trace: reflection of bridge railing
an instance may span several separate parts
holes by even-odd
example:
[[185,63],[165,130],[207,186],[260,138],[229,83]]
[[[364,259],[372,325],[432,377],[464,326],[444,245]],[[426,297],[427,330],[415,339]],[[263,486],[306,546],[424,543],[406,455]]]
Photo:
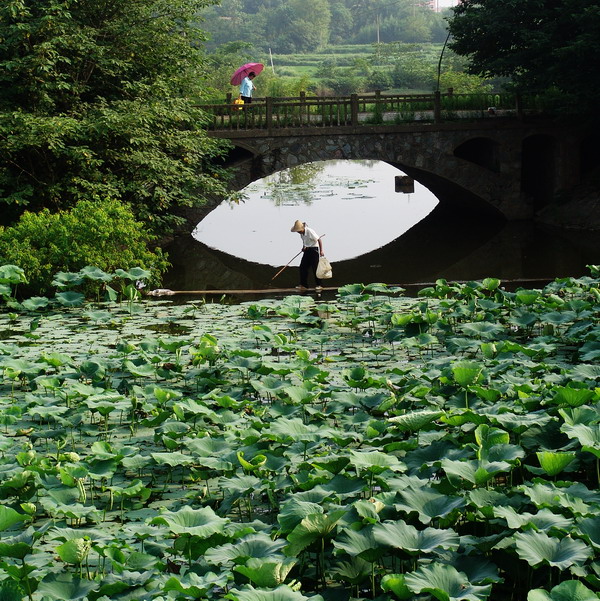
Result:
[[463,119],[473,120],[486,117],[511,116],[521,117],[524,110],[536,109],[531,99],[525,106],[521,98],[511,94],[454,94],[450,89],[447,93],[419,94],[355,94],[345,97],[319,97],[302,94],[298,97],[278,98],[256,98],[248,105],[234,104],[230,95],[223,104],[202,104],[201,108],[212,118],[208,129],[219,130],[275,129],[295,127],[335,127],[386,124],[399,124],[416,121],[438,123]]

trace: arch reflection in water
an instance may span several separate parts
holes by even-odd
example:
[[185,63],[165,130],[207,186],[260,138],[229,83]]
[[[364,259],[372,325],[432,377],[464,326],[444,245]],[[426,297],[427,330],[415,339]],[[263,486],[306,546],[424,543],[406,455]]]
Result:
[[340,261],[363,255],[396,239],[429,214],[438,203],[434,195],[423,186],[415,182],[414,192],[409,194],[395,192],[395,177],[403,174],[399,169],[380,161],[341,161],[337,160],[312,163],[288,169],[253,183],[244,189],[241,202],[224,201],[200,222],[192,234],[194,238],[212,248],[249,261],[276,266],[283,264],[300,249],[299,236],[290,234],[290,229],[296,218],[305,221],[321,235],[326,234],[324,241],[325,253],[331,261]]

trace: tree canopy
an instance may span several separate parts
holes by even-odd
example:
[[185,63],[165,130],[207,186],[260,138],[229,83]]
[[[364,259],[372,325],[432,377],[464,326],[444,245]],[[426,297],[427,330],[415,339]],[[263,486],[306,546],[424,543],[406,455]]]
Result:
[[214,49],[223,44],[234,41],[248,42],[257,51],[271,51],[284,54],[313,52],[331,44],[366,44],[402,41],[407,42],[442,42],[445,38],[445,23],[442,15],[431,10],[423,0],[276,0],[221,0],[218,6],[205,11],[205,28],[210,35],[208,47]]
[[206,137],[202,113],[196,105],[205,71],[202,51],[203,35],[197,25],[199,11],[214,2],[208,0],[5,0],[0,6],[0,202],[7,204],[3,212],[14,218],[26,209],[36,211],[44,207],[57,210],[74,206],[78,201],[111,198],[130,203],[137,217],[143,219],[157,232],[173,225],[173,208],[197,204],[209,194],[224,194],[223,180],[211,160],[220,153],[220,144]]
[[457,54],[468,57],[470,72],[488,77],[499,76],[509,77],[517,88],[523,91],[544,92],[555,90],[561,92],[565,103],[576,104],[582,112],[594,108],[600,88],[600,1],[592,0],[463,0],[454,10],[454,16],[450,22],[451,41],[450,46]]

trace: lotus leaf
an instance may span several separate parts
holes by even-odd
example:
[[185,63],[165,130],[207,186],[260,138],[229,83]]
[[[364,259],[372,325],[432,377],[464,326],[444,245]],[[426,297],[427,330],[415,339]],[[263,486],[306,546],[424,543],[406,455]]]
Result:
[[427,524],[433,519],[447,516],[455,510],[462,508],[466,503],[465,499],[459,496],[452,496],[443,494],[438,492],[433,489],[408,487],[396,493],[397,499],[395,506],[396,510],[408,513],[417,512],[420,523]]
[[384,554],[384,550],[374,536],[372,526],[368,526],[359,531],[351,529],[344,529],[341,534],[337,536],[333,543],[334,547],[343,551],[353,557],[358,557],[369,562],[374,562]]
[[335,580],[346,582],[355,586],[360,584],[365,581],[371,576],[372,568],[372,564],[357,557],[353,557],[348,561],[340,561],[330,570]]
[[512,507],[507,506],[503,507],[498,507],[494,508],[494,516],[505,519],[509,528],[514,529],[521,529],[527,525],[533,526],[536,530],[541,531],[559,530],[567,532],[573,526],[573,520],[552,512],[548,508],[543,509],[536,514],[532,514],[527,512],[518,512]]
[[26,283],[27,281],[24,270],[17,266],[9,264],[5,264],[0,266],[0,284],[13,284]]
[[457,384],[462,387],[465,387],[473,385],[481,381],[484,367],[480,364],[472,361],[459,361],[452,364],[451,368],[453,377]]
[[50,303],[49,299],[46,297],[30,297],[21,303],[22,308],[28,311],[34,311],[47,308]]
[[241,564],[252,558],[271,559],[271,560],[284,557],[280,552],[286,544],[285,540],[279,539],[274,541],[266,534],[259,533],[249,535],[234,543],[230,543],[208,549],[205,555],[206,561],[210,564],[216,565],[231,564]]
[[466,323],[461,326],[463,332],[468,335],[487,340],[497,340],[504,331],[504,327],[500,324],[489,322],[476,322],[474,323]]
[[[33,537],[33,530],[32,529],[13,537],[9,537],[3,536],[2,540],[0,540],[0,557],[9,557],[21,560],[23,560],[25,556],[31,553],[34,542]],[[2,598],[0,594],[0,599]]]
[[515,295],[517,302],[521,303],[525,305],[534,305],[535,301],[539,299],[541,294],[539,290],[518,289]]
[[574,565],[581,565],[593,554],[593,550],[581,541],[567,537],[560,539],[549,536],[543,532],[528,531],[523,533],[519,532],[514,537],[516,543],[517,555],[531,565],[536,566],[543,563],[564,570]]
[[109,601],[118,598],[120,594],[133,587],[141,587],[148,584],[151,579],[153,574],[150,570],[140,573],[122,569],[117,573],[108,574],[102,581],[97,592],[94,592],[94,599],[97,594],[103,595],[96,601]]
[[174,576],[168,579],[165,583],[163,589],[166,592],[176,591],[187,597],[198,599],[206,597],[208,593],[214,589],[223,589],[227,584],[227,577],[224,575],[218,575],[212,572],[209,572],[203,575],[199,575],[192,571],[190,571],[178,577]]
[[492,462],[485,460],[455,461],[451,460],[442,460],[441,465],[448,477],[457,477],[465,480],[475,486],[480,486],[485,484],[495,477],[500,473],[510,471],[511,467],[506,461]]
[[457,550],[460,542],[458,534],[450,529],[436,529],[430,527],[420,531],[402,520],[393,522],[387,521],[377,524],[373,528],[373,537],[379,543],[399,549],[411,554],[443,552],[441,550]]
[[495,445],[507,445],[510,441],[510,437],[508,433],[500,429],[492,427],[486,424],[480,424],[475,431],[475,439],[478,446],[482,449],[489,449]]
[[422,410],[420,411],[412,411],[403,415],[391,417],[388,421],[392,423],[402,431],[418,432],[426,426],[444,415],[443,411]]
[[358,470],[365,470],[374,474],[380,474],[387,470],[395,472],[400,472],[405,471],[406,466],[398,460],[395,456],[386,454],[378,451],[357,451],[351,450],[349,454],[351,464]]
[[572,426],[568,424],[564,424],[561,428],[570,438],[578,440],[581,445],[583,450],[590,452],[600,459],[600,424],[597,423],[592,425],[578,424]]
[[438,563],[423,567],[412,573],[406,574],[405,581],[408,588],[416,594],[430,593],[440,601],[477,601],[487,598],[491,591],[491,585],[477,586],[470,583],[466,575],[452,566]]
[[559,409],[558,412],[568,426],[574,426],[578,424],[591,425],[597,422],[600,422],[600,414],[597,409],[587,406],[583,406],[579,407],[568,407]]
[[406,584],[405,578],[405,574],[386,574],[381,580],[381,586],[383,591],[390,591],[394,593],[399,600],[403,601],[413,598],[413,594]]
[[576,458],[576,454],[571,452],[570,453],[564,452],[541,451],[536,453],[539,462],[541,467],[547,475],[554,476],[566,469]]
[[184,534],[206,538],[214,534],[222,531],[228,520],[220,517],[209,507],[206,507],[196,510],[186,506],[176,512],[166,511],[151,521],[151,524],[162,524],[167,525],[172,533],[180,535]]
[[480,584],[488,584],[498,582],[502,582],[505,580],[499,574],[498,567],[483,557],[472,556],[463,554],[456,557],[453,563],[454,567],[460,572],[464,572],[471,583]]
[[288,500],[281,508],[278,514],[277,519],[282,532],[290,532],[306,517],[313,514],[324,513],[321,504],[300,500],[296,494]]
[[600,365],[586,364],[578,364],[570,371],[571,377],[576,376],[582,380],[596,380],[600,378]]
[[315,425],[305,425],[300,418],[280,418],[271,423],[270,427],[266,432],[271,434],[278,440],[284,440],[289,439],[306,442],[315,441],[320,441],[321,439],[330,437],[332,432],[327,428],[320,428]]
[[546,413],[540,411],[520,415],[512,412],[502,413],[489,417],[491,419],[500,423],[500,425],[511,431],[518,433],[522,433],[527,429],[534,425],[538,425],[542,427],[549,423],[554,418]]
[[70,291],[62,292],[56,293],[55,297],[60,304],[66,307],[78,307],[84,304],[85,296],[81,293]]
[[248,560],[245,565],[237,565],[234,570],[246,576],[255,586],[269,588],[283,584],[288,574],[297,562],[295,558],[284,558],[277,560],[254,557]]
[[590,518],[586,518],[580,521],[578,525],[581,532],[584,536],[596,549],[600,549],[600,517],[592,517]]
[[0,601],[23,601],[26,596],[25,592],[21,586],[15,581],[10,579],[6,579],[0,582]]
[[0,504],[0,532],[8,529],[12,526],[20,522],[26,521],[30,518],[27,515],[21,514],[9,507]]
[[591,340],[584,343],[579,350],[579,353],[582,361],[587,362],[592,361],[596,361],[600,356],[600,341]]
[[593,390],[571,386],[562,386],[555,389],[556,393],[551,401],[556,404],[566,404],[572,407],[578,407],[585,404],[595,396],[595,394]]
[[313,595],[307,597],[300,593],[285,585],[281,585],[273,590],[254,589],[251,585],[239,590],[235,589],[223,597],[233,601],[309,601],[323,601],[322,595]]
[[114,273],[115,276],[132,281],[139,280],[146,280],[153,276],[151,272],[140,267],[133,267],[127,271],[120,269],[116,269]]
[[97,267],[91,266],[87,266],[79,270],[79,274],[84,278],[97,281],[110,282],[114,276],[105,272]]
[[90,580],[84,580],[76,577],[69,573],[60,573],[58,574],[50,574],[44,577],[37,590],[37,595],[42,598],[46,596],[52,599],[60,599],[64,600],[77,601],[85,599],[89,593],[97,588],[97,583]]
[[598,601],[598,596],[578,580],[567,580],[554,587],[549,593],[543,589],[536,589],[528,591],[527,601]]
[[316,540],[324,538],[331,533],[345,512],[344,510],[333,511],[330,515],[321,514],[323,513],[307,515],[290,533],[287,538],[289,545],[285,548],[286,555],[291,556],[297,555]]

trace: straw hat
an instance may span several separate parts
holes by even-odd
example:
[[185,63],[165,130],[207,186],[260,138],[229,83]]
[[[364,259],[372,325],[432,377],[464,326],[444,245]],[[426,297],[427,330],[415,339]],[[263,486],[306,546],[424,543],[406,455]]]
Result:
[[305,225],[302,221],[298,220],[296,220],[292,228],[291,227],[291,232],[300,232],[304,230],[305,229]]

